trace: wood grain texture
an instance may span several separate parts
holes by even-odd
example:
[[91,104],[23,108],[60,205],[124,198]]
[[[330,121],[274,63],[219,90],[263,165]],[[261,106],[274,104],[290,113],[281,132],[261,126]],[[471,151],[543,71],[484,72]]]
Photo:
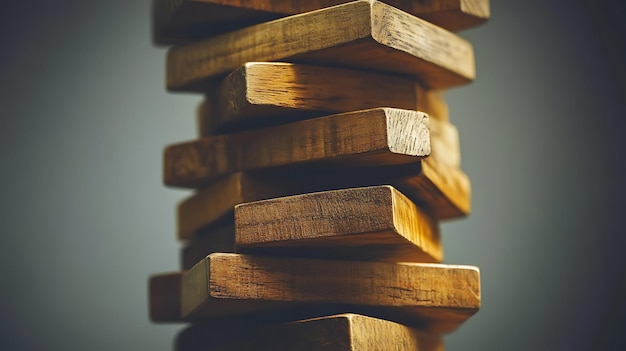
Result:
[[410,189],[420,194],[419,198],[414,199],[417,203],[433,210],[438,218],[445,219],[459,218],[468,215],[471,210],[471,186],[469,178],[462,170],[442,164],[432,159],[427,159],[421,163],[420,173],[420,177],[407,177],[400,180],[396,187],[405,193],[404,189]]
[[223,253],[210,255],[183,275],[181,311],[184,318],[190,320],[218,320],[225,317],[267,315],[273,318],[285,317],[294,320],[347,312],[363,314],[421,328],[436,333],[443,333],[453,331],[480,308],[480,293],[479,272],[476,267],[417,263],[383,263],[321,260],[228,254]]
[[[348,2],[351,0],[269,0],[253,1],[231,0],[154,0],[153,5],[153,39],[156,44],[161,45],[179,44],[194,41],[285,16],[303,13]],[[438,26],[454,31],[479,25],[489,18],[489,0],[386,0],[385,3],[417,16],[421,17]]]
[[182,320],[181,311],[181,294],[182,272],[175,272],[171,273],[154,275],[149,278],[149,314],[151,322],[160,323],[165,323],[178,322]]
[[423,20],[380,2],[362,0],[260,24],[198,42],[171,48],[168,53],[167,64],[167,88],[173,91],[207,92],[229,73],[248,61],[274,61],[278,60],[357,68],[412,76],[427,87],[435,89],[447,88],[468,83],[474,79],[475,73],[473,49],[470,43],[454,34]]
[[367,260],[395,262],[401,261],[412,262],[442,262],[443,254],[438,225],[433,219],[402,194],[390,186],[376,186],[311,193],[242,204],[235,207],[235,227],[237,252],[310,257]]
[[338,315],[309,319],[295,322],[275,324],[259,327],[252,327],[245,325],[235,327],[221,328],[217,326],[193,326],[184,330],[178,335],[175,345],[176,351],[203,351],[213,349],[225,351],[280,350],[341,351],[443,351],[443,343],[440,336],[423,332],[400,324],[384,320],[356,314],[342,314]]
[[273,127],[238,133],[211,137],[167,147],[164,153],[164,181],[165,185],[196,188],[208,185],[211,181],[235,172],[299,165],[338,168],[359,167],[411,163],[430,154],[430,145],[427,115],[419,112],[385,108],[360,111],[307,120]]
[[279,62],[249,62],[238,68],[222,81],[217,90],[208,97],[198,110],[199,135],[206,136],[278,124],[336,113],[348,112],[381,107],[390,107],[424,112],[438,119],[448,120],[447,106],[440,91],[431,91],[423,89],[415,80],[387,74],[381,74],[345,69]]
[[392,185],[413,201],[429,211],[436,219],[443,220],[462,217],[470,212],[471,189],[469,179],[460,169],[448,166],[429,159],[425,161],[398,167],[377,167],[348,171],[332,171],[316,170],[265,172],[239,172],[221,179],[181,202],[178,207],[178,226],[177,235],[180,240],[188,240],[196,233],[207,229],[224,218],[232,215],[234,206],[242,203],[304,193],[374,185]]

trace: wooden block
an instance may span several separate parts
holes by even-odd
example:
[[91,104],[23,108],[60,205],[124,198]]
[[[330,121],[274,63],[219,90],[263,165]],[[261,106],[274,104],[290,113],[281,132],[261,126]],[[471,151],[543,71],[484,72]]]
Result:
[[310,257],[367,260],[395,262],[401,261],[412,262],[442,262],[443,254],[438,225],[433,219],[402,194],[390,186],[376,186],[311,193],[242,204],[235,207],[235,227],[237,251],[241,252]]
[[164,154],[164,181],[166,185],[197,188],[208,185],[211,181],[235,172],[290,166],[305,165],[319,167],[341,168],[401,164],[413,162],[430,154],[430,148],[427,115],[419,112],[395,109],[383,108],[340,114],[262,129],[232,134],[211,137],[167,147]]
[[424,89],[412,79],[390,75],[344,69],[278,62],[251,62],[243,65],[226,77],[214,94],[208,97],[199,110],[199,128],[201,136],[207,136],[278,124],[336,113],[347,112],[380,107],[388,107],[420,111],[447,121],[447,106],[443,100],[441,91],[429,91]]
[[181,266],[182,270],[189,270],[195,265],[211,253],[220,252],[231,253],[235,253],[235,231],[232,218],[227,218],[227,220],[223,220],[218,224],[214,226],[209,230],[197,233],[189,238],[190,239],[182,249],[180,254],[181,260]]
[[420,104],[418,110],[428,113],[431,118],[446,122],[450,121],[449,120],[449,109],[444,97],[445,92],[442,90],[433,90],[419,89],[417,91],[418,95],[417,99]]
[[400,324],[384,320],[356,314],[343,314],[337,315],[251,328],[245,325],[227,328],[220,328],[216,326],[193,326],[182,331],[177,337],[175,349],[179,351],[203,351],[211,349],[218,349],[224,351],[282,350],[339,351],[443,351],[443,342],[440,336],[423,332]]
[[420,15],[424,19],[452,31],[456,31],[476,26],[485,22],[490,16],[490,11],[489,0],[469,0],[435,1],[431,0],[421,1],[422,0],[415,1],[407,0],[416,4],[424,2],[426,6],[436,4],[440,6],[438,10],[434,10]]
[[178,204],[178,228],[177,232],[179,240],[189,240],[196,233],[205,230],[226,217],[231,218],[234,206],[242,203],[274,198],[283,196],[354,187],[380,185],[392,185],[413,201],[433,214],[435,218],[442,220],[463,217],[469,213],[471,190],[468,177],[459,169],[441,164],[429,158],[424,161],[399,167],[379,167],[343,172],[306,171],[254,172],[240,172],[221,179]]
[[177,322],[181,320],[181,307],[180,303],[181,297],[181,292],[182,272],[172,273],[154,275],[149,278],[149,313],[151,321],[157,323],[164,323]]
[[440,163],[450,167],[459,168],[461,165],[461,154],[458,130],[455,126],[448,122],[443,121],[433,118],[429,118],[429,128],[431,139],[431,153],[429,157]]
[[452,331],[479,310],[480,304],[479,272],[477,267],[418,263],[392,263],[344,261],[337,261],[216,253],[209,256],[183,275],[181,313],[186,320],[219,320],[226,317],[259,316],[275,319],[295,320],[348,312],[362,314],[420,328],[436,333],[443,333]]
[[[305,1],[291,0],[278,1],[272,0],[251,1],[233,0],[155,0],[153,4],[153,34],[155,43],[161,45],[179,44],[196,40],[285,16],[311,11],[348,2],[351,0],[309,0]],[[426,19],[430,22],[449,30],[455,31],[479,25],[489,18],[490,13],[488,0],[429,0],[425,1],[385,0],[388,4],[415,15]]]
[[362,0],[264,23],[225,34],[195,43],[175,47],[169,50],[167,61],[167,88],[173,91],[207,92],[228,74],[247,61],[274,61],[278,60],[356,68],[407,75],[419,80],[424,86],[434,89],[447,88],[468,83],[474,79],[475,73],[473,49],[469,42],[446,30],[378,1]]

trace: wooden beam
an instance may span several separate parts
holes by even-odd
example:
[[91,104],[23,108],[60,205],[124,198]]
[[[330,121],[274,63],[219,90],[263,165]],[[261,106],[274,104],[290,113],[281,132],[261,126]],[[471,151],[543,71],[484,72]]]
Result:
[[[181,252],[181,265],[183,270],[188,270],[211,253],[220,252],[260,253],[288,256],[332,258],[351,260],[360,260],[422,262],[442,262],[443,255],[438,226],[435,220],[403,195],[388,185],[321,192],[257,202],[246,203],[236,207],[234,225],[232,218],[226,218],[210,228],[192,234]],[[295,213],[299,222],[293,222]]]
[[448,120],[447,108],[440,91],[429,91],[424,89],[412,79],[386,74],[381,74],[344,69],[279,62],[251,62],[243,65],[227,76],[216,91],[208,97],[199,110],[198,116],[201,136],[207,136],[278,124],[336,113],[348,112],[381,107],[388,107],[425,112],[435,119]]
[[237,252],[295,256],[396,262],[442,262],[443,254],[438,225],[433,219],[402,194],[390,186],[375,186],[311,193],[242,204],[235,207],[235,227]]
[[231,218],[234,206],[242,203],[310,192],[365,186],[382,185],[392,185],[410,199],[429,211],[437,220],[442,220],[463,217],[469,213],[471,192],[469,178],[459,169],[429,159],[424,161],[399,167],[381,167],[362,169],[356,171],[320,172],[283,171],[277,172],[240,172],[218,180],[194,195],[182,201],[178,206],[178,224],[177,235],[180,240],[190,240],[195,233],[207,230],[226,217]]
[[160,323],[167,323],[178,322],[182,320],[180,300],[181,301],[182,272],[169,273],[154,275],[149,278],[149,314],[151,322]]
[[164,153],[164,183],[171,186],[198,188],[210,184],[212,180],[237,172],[288,166],[305,165],[339,169],[343,168],[401,164],[413,162],[430,154],[430,147],[427,115],[419,112],[395,109],[383,108],[329,116],[257,130],[211,137],[167,147]]
[[436,333],[444,333],[452,331],[479,310],[480,304],[480,288],[478,267],[417,263],[392,263],[321,260],[217,253],[210,255],[183,275],[181,312],[184,318],[192,321],[217,320],[228,317],[263,316],[272,319],[298,320],[349,311],[424,329]]
[[399,351],[443,351],[443,343],[440,336],[423,332],[397,323],[356,314],[342,314],[293,322],[253,327],[244,324],[224,327],[219,325],[196,325],[183,330],[177,337],[175,345],[176,351],[203,351],[213,349],[226,351],[284,350],[334,351],[390,350]]
[[[234,206],[242,203],[311,192],[362,186],[389,184],[399,189],[412,200],[432,212],[436,219],[442,220],[463,217],[470,212],[470,185],[468,177],[460,170],[430,161],[397,168],[368,169],[354,172],[326,174],[288,173],[281,175],[253,172],[237,173],[220,180],[180,203],[178,207],[178,239],[189,240],[194,234],[207,229],[226,216],[232,213]],[[357,178],[357,172],[364,177]]]
[[[280,1],[272,0],[251,1],[233,0],[154,0],[153,5],[153,34],[154,42],[159,45],[179,44],[206,38],[218,34],[282,17],[316,10],[348,2],[351,0],[284,0]],[[388,4],[407,12],[425,19],[434,24],[452,31],[460,30],[481,24],[490,17],[489,0],[429,0],[425,1],[385,0]]]
[[229,73],[246,62],[284,60],[288,61],[364,69],[412,76],[427,87],[435,89],[447,88],[468,83],[474,79],[475,73],[473,49],[470,43],[454,34],[432,24],[378,1],[361,0],[261,24],[225,34],[195,43],[175,47],[169,50],[167,61],[167,88],[173,91],[207,92]]

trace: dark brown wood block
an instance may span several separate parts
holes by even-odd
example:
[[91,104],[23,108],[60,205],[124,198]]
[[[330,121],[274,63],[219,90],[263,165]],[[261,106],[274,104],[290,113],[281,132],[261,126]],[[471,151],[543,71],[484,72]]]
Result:
[[474,56],[471,44],[453,33],[378,1],[362,1],[353,2],[260,24],[194,43],[174,47],[168,51],[167,66],[167,89],[174,91],[208,92],[228,74],[246,62],[257,61],[283,61],[355,68],[411,76],[427,88],[438,89],[453,87],[471,82],[475,76]]
[[[282,17],[316,10],[348,2],[351,0],[262,0],[258,1],[224,0],[156,0],[153,3],[153,34],[155,43],[161,45],[168,45],[185,43]],[[460,30],[481,24],[490,17],[489,0],[385,0],[388,4],[425,19],[432,23],[452,31]]]
[[282,350],[343,351],[443,351],[443,342],[440,336],[423,332],[406,326],[385,320],[354,314],[343,314],[304,320],[295,322],[252,327],[244,324],[224,327],[213,325],[197,325],[186,329],[178,335],[175,348],[178,351],[202,351],[218,349],[224,351]]
[[235,245],[235,231],[232,217],[221,221],[209,230],[205,230],[190,237],[181,250],[180,254],[181,260],[181,266],[182,270],[188,270],[212,253],[219,252],[228,253],[232,253],[236,252]]
[[177,322],[181,320],[181,292],[182,272],[173,272],[164,274],[154,275],[149,278],[149,313],[151,321],[158,323],[164,323]]
[[391,186],[376,186],[311,193],[242,204],[235,207],[235,226],[237,251],[242,252],[281,255],[397,262],[442,262],[443,252],[437,223],[411,201]]
[[444,333],[452,331],[479,310],[480,304],[479,270],[475,267],[419,263],[392,263],[322,260],[229,254],[212,254],[184,274],[182,285],[182,314],[185,319],[197,321],[215,321],[230,317],[257,316],[265,315],[275,319],[295,320],[348,312],[362,314],[420,328],[436,333]]
[[164,183],[171,186],[199,188],[208,185],[214,180],[236,172],[302,165],[339,169],[384,165],[393,165],[411,163],[429,155],[430,145],[428,118],[424,113],[397,109],[382,108],[329,116],[261,129],[211,137],[167,147],[164,153]]

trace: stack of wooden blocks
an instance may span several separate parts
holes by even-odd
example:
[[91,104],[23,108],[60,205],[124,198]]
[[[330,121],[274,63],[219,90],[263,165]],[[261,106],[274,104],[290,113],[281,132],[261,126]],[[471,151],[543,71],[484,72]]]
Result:
[[157,0],[153,5],[155,43],[172,46],[167,56],[167,88],[171,91],[205,93],[205,99],[198,111],[199,139],[166,147],[164,155],[164,183],[169,186],[196,189],[196,193],[178,206],[178,238],[184,242],[181,272],[151,276],[149,283],[151,319],[155,322],[187,322],[193,324],[178,335],[175,350],[443,350],[441,335],[452,331],[480,309],[480,281],[477,267],[440,264],[443,256],[438,221],[466,216],[470,208],[470,182],[460,168],[459,133],[449,121],[443,90],[471,82],[475,75],[472,45],[452,32],[480,24],[490,16],[488,0],[392,0],[386,1],[296,0]]

